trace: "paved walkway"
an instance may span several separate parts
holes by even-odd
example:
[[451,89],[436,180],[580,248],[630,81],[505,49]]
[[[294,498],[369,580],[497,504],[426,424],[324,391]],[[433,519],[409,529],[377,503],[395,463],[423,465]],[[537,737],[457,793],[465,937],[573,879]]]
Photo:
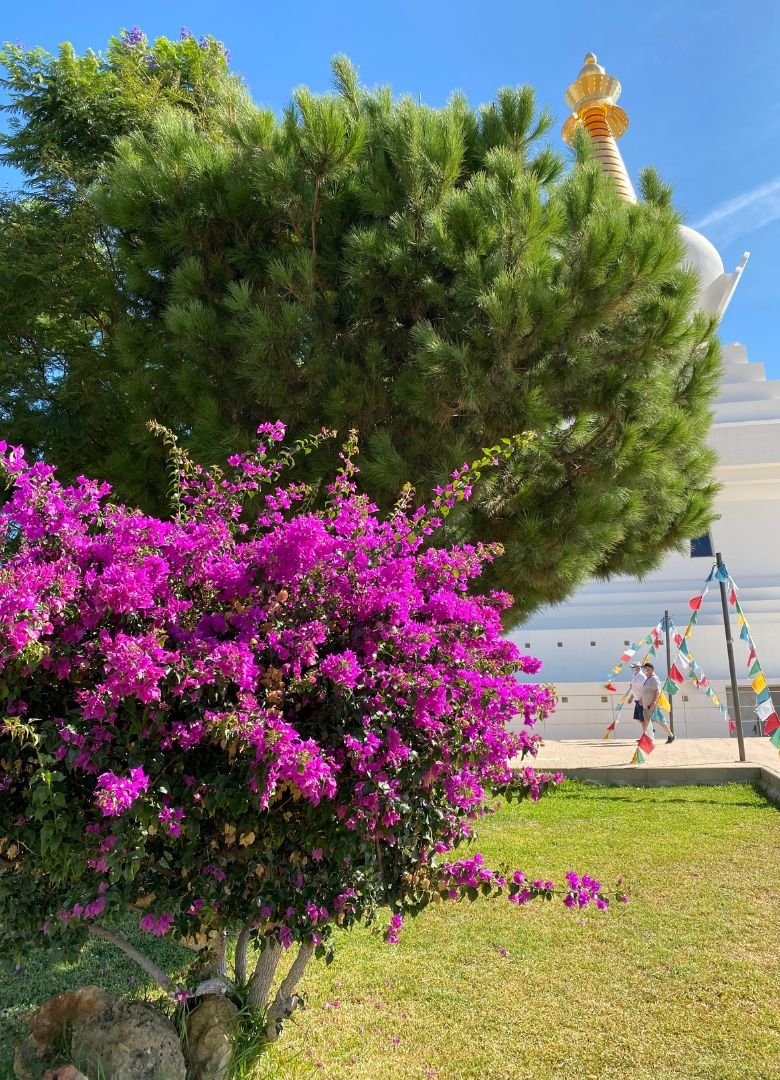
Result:
[[[608,768],[628,765],[636,747],[636,741],[624,739],[545,741],[536,758],[535,767],[548,771],[585,767]],[[684,768],[693,766],[732,765],[740,766],[736,738],[687,739],[678,737],[673,744],[667,745],[661,738],[657,741],[655,750],[648,756],[647,767]],[[746,763],[780,771],[780,755],[768,738],[745,738]]]
[[637,742],[628,739],[545,741],[535,761],[514,762],[515,766],[529,765],[546,772],[560,771],[566,775],[596,784],[647,787],[686,785],[714,785],[726,783],[757,783],[775,803],[780,804],[780,755],[767,738],[750,738],[745,740],[746,762],[739,762],[737,740],[723,738],[705,739],[686,739],[679,737],[671,746],[660,740],[643,764],[630,764]]

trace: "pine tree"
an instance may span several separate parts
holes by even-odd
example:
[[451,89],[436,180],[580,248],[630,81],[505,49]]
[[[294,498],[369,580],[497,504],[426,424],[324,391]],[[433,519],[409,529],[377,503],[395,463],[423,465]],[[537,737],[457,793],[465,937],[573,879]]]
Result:
[[[670,192],[650,171],[643,178],[641,203],[624,204],[591,158],[587,138],[580,139],[568,164],[543,141],[552,121],[527,88],[501,90],[492,104],[475,111],[458,94],[441,110],[360,87],[354,69],[341,57],[334,62],[335,93],[319,96],[300,89],[280,120],[236,94],[201,115],[175,101],[132,124],[109,152],[89,200],[117,273],[111,278],[110,381],[90,390],[91,408],[106,410],[94,453],[61,430],[46,450],[70,470],[108,473],[120,492],[156,509],[164,498],[165,476],[145,448],[145,420],[164,420],[199,459],[212,462],[250,441],[259,420],[283,418],[296,436],[325,426],[359,429],[363,438],[362,481],[380,505],[392,504],[403,484],[411,481],[421,499],[454,468],[509,435],[533,430],[537,437],[512,465],[484,476],[475,499],[451,518],[449,538],[502,542],[506,554],[492,566],[492,583],[516,595],[515,619],[544,602],[560,601],[587,576],[646,571],[671,549],[707,527],[713,491],[706,437],[720,363],[713,322],[693,312],[695,276],[680,268],[681,248]],[[310,476],[327,475],[333,463],[311,457]]]
[[132,470],[125,470],[127,433],[132,429],[134,402],[131,379],[117,348],[117,336],[126,319],[123,270],[116,258],[114,234],[99,217],[90,195],[118,135],[149,128],[156,115],[167,106],[186,112],[207,131],[213,114],[236,106],[245,93],[238,80],[229,74],[223,45],[211,38],[196,40],[185,30],[179,43],[162,38],[151,44],[135,29],[111,40],[105,58],[90,51],[81,57],[66,43],[55,57],[42,50],[7,45],[0,55],[6,74],[0,83],[9,95],[10,130],[0,137],[3,161],[18,170],[24,178],[24,190],[0,196],[0,419],[4,436],[57,463],[67,477],[86,471],[125,482],[124,495],[137,501],[158,484],[163,465],[159,448],[146,438],[137,441]]

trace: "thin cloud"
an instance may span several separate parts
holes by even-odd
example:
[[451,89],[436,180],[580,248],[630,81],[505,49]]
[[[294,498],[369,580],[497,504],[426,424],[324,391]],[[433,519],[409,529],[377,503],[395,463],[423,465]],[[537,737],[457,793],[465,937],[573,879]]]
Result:
[[780,176],[751,190],[722,203],[694,223],[692,227],[698,230],[707,230],[718,235],[722,241],[727,242],[739,236],[761,229],[780,218]]

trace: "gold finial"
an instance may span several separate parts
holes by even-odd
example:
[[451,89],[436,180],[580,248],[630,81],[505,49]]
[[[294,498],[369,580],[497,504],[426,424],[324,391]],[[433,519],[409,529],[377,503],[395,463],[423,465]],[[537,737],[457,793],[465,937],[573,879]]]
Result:
[[572,113],[564,124],[562,133],[565,141],[571,144],[577,125],[584,121],[584,114],[594,110],[600,111],[612,137],[617,140],[625,133],[629,123],[627,114],[616,104],[621,94],[621,84],[616,78],[606,73],[604,67],[598,63],[596,55],[590,52],[585,55],[583,66],[576,81],[570,85],[564,95],[566,103],[571,107]]

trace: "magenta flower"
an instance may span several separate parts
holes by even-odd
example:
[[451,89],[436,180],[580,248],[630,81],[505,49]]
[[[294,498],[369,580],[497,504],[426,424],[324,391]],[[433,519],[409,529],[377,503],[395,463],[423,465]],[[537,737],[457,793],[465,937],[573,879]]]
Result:
[[340,653],[330,654],[321,662],[320,669],[323,675],[337,685],[347,689],[352,689],[356,686],[361,674],[361,669],[356,655],[352,650],[348,649]]
[[119,777],[112,772],[104,772],[98,777],[95,800],[105,816],[118,816],[131,807],[138,797],[148,789],[149,779],[141,766],[131,769],[128,778]]
[[141,917],[139,924],[141,930],[151,933],[155,936],[160,937],[165,935],[173,924],[174,920],[173,916],[168,912],[164,912],[158,916],[148,913]]

